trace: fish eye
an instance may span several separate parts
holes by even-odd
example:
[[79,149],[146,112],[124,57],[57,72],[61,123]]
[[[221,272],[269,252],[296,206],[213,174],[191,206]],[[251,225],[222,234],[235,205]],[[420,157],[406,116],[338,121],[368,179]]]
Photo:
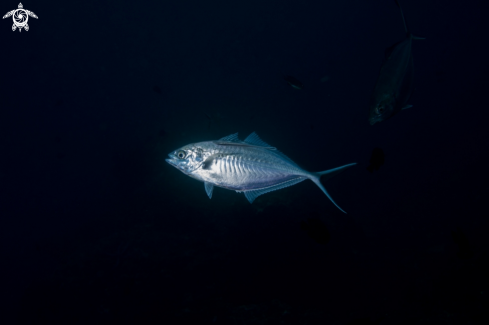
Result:
[[186,155],[185,151],[181,150],[179,150],[176,154],[179,159],[184,159]]
[[382,114],[384,111],[384,106],[379,106],[377,109],[378,114]]

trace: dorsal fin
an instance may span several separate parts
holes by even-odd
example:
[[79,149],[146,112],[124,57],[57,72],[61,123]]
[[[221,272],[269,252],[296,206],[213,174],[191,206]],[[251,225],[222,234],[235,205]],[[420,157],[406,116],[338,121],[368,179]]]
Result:
[[286,160],[290,163],[298,168],[300,168],[300,169],[302,168],[298,165],[288,157],[284,154],[278,150],[276,150],[275,153],[285,160]]
[[276,150],[275,147],[270,146],[258,137],[255,132],[251,133],[243,142],[238,139],[238,133],[233,134],[222,138],[213,142],[219,145],[237,146],[246,147],[259,147],[270,150]]
[[259,137],[255,132],[252,132],[243,142],[253,145],[257,146],[266,147],[267,149],[274,150],[275,153],[292,164],[299,168],[300,168],[298,165],[285,155],[274,147],[273,147],[266,143],[262,140]]
[[219,140],[219,141],[232,142],[240,142],[240,141],[238,137],[238,133],[234,133],[236,134],[232,134],[227,136],[220,139]]
[[270,148],[274,148],[259,138],[257,134],[254,132],[252,132],[244,141],[245,143],[257,146],[267,147]]

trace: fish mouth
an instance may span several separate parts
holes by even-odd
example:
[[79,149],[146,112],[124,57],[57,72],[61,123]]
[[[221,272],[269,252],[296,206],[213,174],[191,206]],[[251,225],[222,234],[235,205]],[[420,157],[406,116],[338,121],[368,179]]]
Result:
[[186,163],[187,162],[183,161],[175,156],[170,154],[170,158],[165,160],[167,163],[181,171],[187,174],[189,172],[189,168]]
[[176,157],[172,154],[167,155],[171,158],[167,159],[164,160],[169,164],[173,166],[176,166],[177,165],[177,161]]

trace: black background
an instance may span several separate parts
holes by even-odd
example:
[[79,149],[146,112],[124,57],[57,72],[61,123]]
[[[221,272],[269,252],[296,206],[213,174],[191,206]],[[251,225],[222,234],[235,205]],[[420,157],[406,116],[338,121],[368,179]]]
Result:
[[[1,20],[0,137],[0,228],[2,324],[301,324],[346,324],[363,319],[365,324],[481,324],[487,320],[488,293],[487,238],[488,161],[487,94],[489,70],[484,2],[410,0],[401,2],[411,32],[427,39],[413,42],[416,85],[411,108],[373,127],[368,124],[368,103],[383,57],[384,49],[405,37],[401,17],[394,1],[147,1],[143,2],[105,1],[26,1],[22,5],[40,18],[29,18],[30,31],[11,32],[12,18]],[[321,171],[357,161],[358,165],[323,183],[333,198],[348,214],[341,213],[311,181],[261,196],[251,206],[241,194],[217,188],[209,201],[201,183],[186,176],[164,162],[168,153],[188,143],[218,139],[239,131],[241,140],[253,131],[307,170]],[[327,245],[316,244],[300,226],[301,221],[318,216],[327,227],[332,238]],[[373,147],[384,149],[386,164],[372,174],[366,170]],[[304,84],[304,90],[294,90],[281,77],[291,74]],[[471,252],[468,257],[460,243],[460,236],[468,238]],[[3,2],[1,11],[7,13],[19,4]]]

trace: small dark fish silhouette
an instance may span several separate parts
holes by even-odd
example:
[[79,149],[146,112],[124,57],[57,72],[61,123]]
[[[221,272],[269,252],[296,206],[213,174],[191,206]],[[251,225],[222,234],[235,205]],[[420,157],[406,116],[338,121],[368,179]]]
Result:
[[302,220],[301,225],[301,229],[306,231],[308,236],[312,239],[319,244],[327,244],[330,239],[330,234],[325,224],[317,217],[307,218],[307,222]]
[[369,108],[369,121],[371,125],[385,120],[393,116],[402,110],[411,107],[408,102],[412,95],[414,87],[414,69],[412,51],[412,41],[425,38],[414,36],[407,27],[401,7],[397,0],[396,3],[400,10],[406,33],[406,38],[388,48],[385,52],[385,58],[380,70],[378,78],[373,92],[371,98]]
[[294,88],[299,90],[303,89],[303,85],[299,80],[292,76],[286,75],[283,78],[290,86]]
[[372,153],[367,170],[371,173],[375,170],[377,170],[384,164],[385,160],[385,156],[383,150],[377,147],[373,149]]

